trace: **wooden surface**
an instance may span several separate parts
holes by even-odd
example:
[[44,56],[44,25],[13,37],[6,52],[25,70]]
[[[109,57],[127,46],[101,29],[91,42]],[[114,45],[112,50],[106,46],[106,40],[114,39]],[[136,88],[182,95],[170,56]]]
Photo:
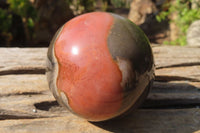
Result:
[[129,115],[120,119],[105,122],[95,123],[88,122],[71,114],[65,109],[59,106],[50,92],[47,83],[45,73],[45,61],[47,49],[45,48],[0,48],[1,57],[0,58],[0,133],[12,133],[16,132],[23,133],[39,132],[46,133],[58,132],[69,133],[107,133],[111,132],[122,133],[191,133],[200,133],[200,48],[194,47],[162,46],[157,45],[153,46],[156,69],[156,80],[152,90],[142,107]]

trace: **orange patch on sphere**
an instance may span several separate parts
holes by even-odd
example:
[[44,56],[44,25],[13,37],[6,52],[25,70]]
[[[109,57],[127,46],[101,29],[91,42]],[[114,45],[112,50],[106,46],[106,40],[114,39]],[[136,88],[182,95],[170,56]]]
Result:
[[123,97],[123,90],[120,84],[122,80],[122,75],[117,65],[113,60],[111,55],[108,49],[107,42],[108,35],[114,20],[112,16],[106,13],[97,12],[95,13],[91,13],[77,17],[65,24],[60,34],[55,43],[55,54],[59,64],[59,73],[57,79],[57,88],[64,92],[68,98],[70,108],[76,113],[87,119],[92,120],[102,120],[107,119],[114,116],[120,108],[122,103]]

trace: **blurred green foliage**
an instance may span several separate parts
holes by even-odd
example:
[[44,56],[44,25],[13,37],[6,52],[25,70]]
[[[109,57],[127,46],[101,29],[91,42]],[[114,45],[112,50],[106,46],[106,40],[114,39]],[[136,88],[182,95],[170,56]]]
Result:
[[0,29],[0,39],[6,42],[10,41],[11,39],[12,41],[12,35],[10,31],[10,29],[12,22],[12,16],[10,13],[9,15],[7,11],[0,8],[0,26],[1,24]]
[[[189,27],[192,22],[196,20],[200,19],[200,7],[192,9],[191,6],[192,0],[176,0],[175,3],[167,3],[162,7],[164,8],[168,7],[168,10],[162,11],[156,16],[157,21],[161,22],[162,21],[169,18],[171,22],[175,22],[179,30],[179,37],[174,41],[166,42],[168,41],[163,42],[166,44],[177,45],[182,45],[180,46],[186,45],[186,34]],[[177,13],[177,15],[176,19],[170,19],[170,14],[171,16],[173,13]]]
[[127,0],[111,0],[112,3],[114,7],[118,8],[122,7],[126,7],[129,8],[129,5]]
[[[38,12],[33,3],[30,2],[30,0],[5,0],[3,1],[6,6],[2,5],[2,3],[0,3],[0,33],[0,43],[5,45],[2,46],[14,46],[11,44],[16,43],[15,47],[19,45],[17,44],[27,43],[31,43],[35,36],[36,23],[39,22]],[[67,4],[74,13],[74,15],[78,15],[83,13],[95,11],[96,8],[99,3],[104,3],[99,5],[103,6],[101,8],[102,11],[112,11],[113,8],[117,8],[121,7],[125,8],[129,7],[130,1],[132,0],[65,0]]]
[[0,8],[0,23],[1,27],[0,25],[0,31],[7,32],[9,32],[9,28],[11,27],[12,21],[12,16],[10,13],[9,15],[7,11]]
[[[18,36],[18,31],[22,33],[22,30],[24,30],[26,36],[24,37],[24,41],[33,37],[34,33],[34,25],[37,20],[37,14],[36,10],[30,2],[29,0],[7,0],[6,3],[8,6],[5,8],[0,8],[0,40],[5,42],[7,47],[8,46],[9,46],[11,41],[13,41],[14,37],[15,39],[17,34]],[[18,23],[15,19],[17,19],[13,16],[18,16],[17,18],[21,18],[20,22],[22,22],[22,26],[19,26],[20,23]],[[23,38],[22,36],[21,38]]]
[[75,15],[82,14],[82,13],[94,11],[95,7],[95,0],[65,0],[67,4],[69,4],[73,9]]
[[94,11],[96,6],[97,6],[98,2],[101,2],[102,4],[101,10],[104,11],[113,11],[108,8],[112,8],[110,7],[119,8],[129,8],[131,0],[66,0],[67,3],[72,6],[75,11],[76,16],[78,14],[82,14],[82,13]]
[[37,14],[36,10],[30,2],[29,0],[7,0],[9,5],[9,10],[10,10],[18,15],[22,17],[23,21],[28,28],[30,28],[30,29],[34,27],[34,23],[37,19]]

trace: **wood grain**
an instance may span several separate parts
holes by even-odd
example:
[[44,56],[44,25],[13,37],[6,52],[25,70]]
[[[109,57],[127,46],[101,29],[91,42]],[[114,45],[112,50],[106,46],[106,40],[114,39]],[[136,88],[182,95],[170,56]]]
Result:
[[193,66],[200,65],[200,48],[198,47],[190,47],[170,46],[158,46],[152,45],[154,46],[153,49],[155,61],[155,64],[157,69],[165,67],[171,67],[188,66]]
[[142,110],[138,110],[130,115],[119,120],[105,122],[97,123],[91,123],[79,118],[69,116],[59,117],[48,118],[32,119],[12,120],[0,121],[1,128],[0,126],[0,132],[18,132],[22,133],[27,132],[27,133],[34,132],[40,132],[47,133],[51,132],[58,133],[106,133],[114,132],[119,133],[167,133],[171,132],[176,133],[189,133],[196,132],[200,130],[200,123],[199,121],[200,113],[199,109],[182,109],[176,110],[172,109],[164,110],[144,110],[140,109]]
[[46,133],[70,132],[74,133],[78,132],[87,133],[108,133],[112,132],[123,133],[166,133],[170,132],[177,133],[196,133],[200,132],[200,68],[200,48],[193,47],[163,46],[155,45],[153,49],[155,59],[156,71],[156,80],[151,91],[143,105],[138,109],[123,118],[99,123],[92,123],[71,114],[64,108],[58,105],[48,88],[45,72],[46,67],[45,64],[47,48],[0,48],[0,52],[2,56],[0,56],[0,133],[12,133],[16,132],[21,133],[41,132]]
[[0,48],[0,54],[1,52],[0,61],[0,75],[15,74],[19,74],[36,73],[34,74],[41,73],[45,74],[45,69],[47,48],[8,48]]

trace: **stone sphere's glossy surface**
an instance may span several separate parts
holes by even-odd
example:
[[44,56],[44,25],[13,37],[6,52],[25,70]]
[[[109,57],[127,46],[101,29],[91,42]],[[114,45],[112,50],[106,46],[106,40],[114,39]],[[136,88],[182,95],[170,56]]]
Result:
[[49,47],[47,64],[48,66],[47,77],[50,89],[53,92],[54,96],[60,104],[66,107],[73,113],[90,121],[104,121],[118,116],[123,114],[132,108],[135,108],[137,104],[145,98],[151,86],[154,75],[154,67],[152,51],[148,39],[144,34],[135,24],[124,18],[114,14],[102,12],[94,12],[81,15],[69,21],[60,28],[54,37]]

